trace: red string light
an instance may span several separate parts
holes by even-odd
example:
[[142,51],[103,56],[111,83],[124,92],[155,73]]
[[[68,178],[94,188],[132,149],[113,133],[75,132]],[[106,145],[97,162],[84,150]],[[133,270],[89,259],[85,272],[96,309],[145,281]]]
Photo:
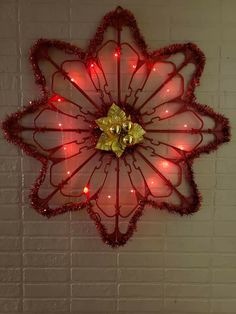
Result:
[[163,168],[168,168],[169,164],[167,161],[163,161],[162,164]]
[[84,193],[87,194],[89,193],[89,189],[86,185],[83,190]]

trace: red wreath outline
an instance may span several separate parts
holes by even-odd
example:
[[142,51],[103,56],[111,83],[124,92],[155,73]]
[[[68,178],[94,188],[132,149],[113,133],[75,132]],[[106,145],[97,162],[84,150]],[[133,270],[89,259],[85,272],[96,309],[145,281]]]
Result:
[[[192,167],[194,158],[199,157],[201,153],[208,153],[211,151],[216,150],[219,145],[230,140],[230,131],[229,120],[221,114],[216,113],[209,107],[196,102],[194,92],[196,86],[199,85],[199,80],[203,71],[205,63],[205,56],[197,46],[193,43],[175,44],[169,46],[149,53],[147,46],[140,32],[133,14],[127,10],[118,7],[116,10],[105,15],[86,51],[63,41],[55,40],[39,39],[32,48],[30,54],[30,61],[32,65],[36,84],[40,87],[43,95],[39,100],[34,100],[22,110],[11,114],[2,124],[2,128],[8,141],[20,147],[26,154],[35,158],[43,164],[39,175],[36,180],[29,196],[33,207],[41,214],[48,217],[69,211],[75,211],[86,207],[90,216],[95,222],[104,242],[114,247],[125,244],[132,235],[136,227],[137,222],[142,215],[145,205],[149,205],[155,208],[166,209],[170,212],[176,212],[181,215],[194,213],[199,209],[201,201],[201,197],[194,179]],[[185,99],[197,112],[208,115],[222,126],[222,137],[216,138],[208,144],[198,148],[187,155],[185,162],[189,173],[188,181],[193,190],[193,198],[194,200],[189,208],[185,208],[164,202],[158,204],[154,201],[146,200],[140,200],[139,205],[137,209],[129,222],[128,228],[126,234],[119,234],[118,239],[116,234],[108,234],[105,227],[94,213],[91,206],[90,202],[66,204],[51,211],[49,207],[42,207],[38,193],[40,187],[46,176],[48,159],[42,155],[32,147],[25,143],[22,138],[18,136],[20,129],[20,125],[18,121],[28,114],[34,112],[47,103],[49,94],[46,85],[46,81],[38,65],[39,59],[47,53],[47,49],[52,47],[60,50],[66,53],[75,55],[82,60],[89,60],[94,52],[103,41],[105,31],[110,26],[117,27],[117,19],[120,23],[120,27],[127,26],[131,31],[135,42],[145,58],[153,58],[155,57],[164,58],[176,53],[180,52],[184,53],[186,59],[191,60],[196,66],[196,70],[188,86],[186,97]]]

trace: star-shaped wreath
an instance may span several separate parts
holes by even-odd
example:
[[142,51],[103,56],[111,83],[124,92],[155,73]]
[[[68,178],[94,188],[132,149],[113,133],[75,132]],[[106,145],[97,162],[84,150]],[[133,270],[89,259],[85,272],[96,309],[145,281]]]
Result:
[[30,56],[36,83],[41,87],[42,97],[38,100],[33,100],[22,110],[11,115],[1,124],[7,139],[41,162],[42,167],[30,194],[31,204],[41,214],[49,217],[62,213],[86,208],[92,220],[94,220],[104,242],[114,247],[125,244],[132,235],[138,220],[143,212],[145,205],[178,213],[182,215],[196,212],[200,205],[200,196],[193,178],[192,166],[193,158],[216,149],[220,143],[229,141],[229,124],[227,119],[206,106],[196,102],[194,92],[204,67],[205,57],[198,47],[193,43],[177,44],[150,52],[136,24],[134,16],[128,11],[118,7],[115,11],[108,13],[103,19],[86,51],[68,43],[55,40],[39,39],[32,48]]

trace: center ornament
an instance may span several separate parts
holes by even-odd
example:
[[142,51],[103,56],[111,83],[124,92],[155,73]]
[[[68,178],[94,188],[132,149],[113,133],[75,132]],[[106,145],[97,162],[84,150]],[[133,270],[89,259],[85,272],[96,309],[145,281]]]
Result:
[[[222,143],[230,140],[229,120],[222,115],[214,112],[210,107],[197,103],[194,92],[204,68],[205,56],[194,43],[176,44],[153,51],[149,50],[133,16],[129,11],[119,7],[104,17],[85,51],[69,43],[56,40],[39,39],[31,49],[30,58],[36,83],[40,88],[42,94],[39,99],[31,100],[23,109],[12,114],[1,124],[7,140],[41,163],[41,168],[30,193],[31,205],[43,216],[50,217],[71,211],[87,210],[88,215],[95,224],[104,242],[113,247],[124,245],[130,239],[145,208],[148,215],[151,208],[187,215],[195,212],[200,208],[201,197],[194,179],[192,167],[194,159],[217,148]],[[29,159],[23,159],[23,163],[28,163]]]
[[144,129],[137,123],[132,123],[130,116],[127,117],[124,111],[119,108],[114,102],[108,112],[107,117],[103,117],[96,120],[96,122],[102,132],[103,132],[99,138],[96,148],[107,151],[113,151],[119,159],[127,147],[130,147],[137,144],[143,140],[143,136],[145,133]]

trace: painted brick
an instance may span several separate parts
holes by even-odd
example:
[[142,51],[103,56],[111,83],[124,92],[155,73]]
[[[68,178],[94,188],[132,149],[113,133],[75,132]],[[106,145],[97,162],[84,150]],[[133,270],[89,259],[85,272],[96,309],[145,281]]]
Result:
[[118,273],[119,279],[122,282],[159,282],[163,280],[163,271],[162,269],[152,268],[154,269],[140,268],[120,268]]
[[218,190],[217,194],[215,198],[216,203],[224,205],[236,205],[236,195],[234,190],[232,189],[228,190]]
[[224,254],[214,254],[212,257],[212,263],[213,267],[222,268],[231,268],[235,267],[236,263],[236,255]]
[[211,244],[210,238],[205,237],[199,238],[201,237],[190,238],[184,237],[186,238],[178,238],[172,237],[174,238],[167,238],[166,243],[168,253],[169,252],[208,252],[210,248]]
[[105,298],[114,297],[116,296],[116,290],[117,292],[116,286],[115,284],[105,283],[91,283],[93,284],[87,283],[83,283],[81,284],[73,284],[72,287],[72,297],[76,298],[95,297],[93,298],[101,297]]
[[177,283],[205,283],[209,282],[210,277],[210,273],[209,270],[205,269],[191,268],[193,269],[179,269],[175,268],[177,269],[167,269],[165,272],[165,280],[166,282]]
[[20,293],[20,284],[15,284],[17,283],[12,284],[6,283],[2,283],[4,284],[0,284],[0,298],[8,297],[12,298],[17,297],[19,297]]
[[48,224],[37,222],[32,222],[24,223],[24,233],[25,235],[36,236],[62,236],[68,233],[69,227],[69,225],[67,223],[63,222],[55,222],[51,221],[51,222],[46,223]]
[[19,313],[21,308],[20,303],[20,299],[16,299],[9,298],[5,299],[0,299],[0,309],[2,312],[3,313]]
[[126,311],[128,311],[132,313],[136,313],[137,310],[145,311],[146,313],[153,312],[157,313],[160,312],[163,307],[162,304],[162,300],[160,299],[152,299],[150,298],[149,300],[137,299],[121,299],[120,298],[118,307],[121,312]]
[[40,267],[59,267],[68,266],[69,264],[69,258],[68,254],[64,253],[49,253],[51,252],[45,253],[41,253],[36,252],[32,253],[25,253],[23,257],[24,265],[25,266],[31,267],[35,266]]
[[236,296],[236,284],[216,284],[218,285],[213,285],[212,292],[213,298],[235,298]]
[[9,222],[3,221],[5,222],[0,222],[1,237],[2,236],[19,236],[20,232],[20,223],[18,222]]
[[217,220],[236,220],[235,206],[226,206],[218,204],[216,205],[215,218]]
[[112,282],[116,280],[117,274],[117,270],[114,268],[104,268],[98,267],[96,268],[72,268],[72,279],[73,281],[86,282]]
[[63,251],[69,248],[69,242],[67,238],[61,238],[57,237],[55,238],[49,237],[51,238],[29,237],[25,237],[24,240],[24,249],[27,250],[35,251],[44,250],[50,250],[54,251],[61,250]]
[[1,207],[0,215],[0,219],[3,221],[8,220],[15,220],[20,218],[20,211],[18,207],[19,206],[13,205],[9,205],[11,206],[5,205]]
[[116,301],[112,299],[99,299],[91,298],[89,299],[72,299],[71,307],[72,311],[79,311],[79,312],[83,311],[84,313],[88,313],[93,312],[98,313],[96,312],[105,313],[111,311],[115,311],[116,305]]
[[115,267],[117,264],[117,258],[116,254],[110,253],[72,253],[72,266],[77,267],[95,267],[99,265],[101,267]]
[[209,222],[202,222],[201,224],[201,228],[199,228],[199,223],[197,222],[192,222],[189,221],[185,222],[168,222],[167,225],[167,235],[172,236],[207,236],[211,235],[212,231],[213,228],[211,223]]
[[17,24],[14,22],[16,21],[12,22],[11,22],[7,24],[7,28],[5,22],[1,22],[3,21],[1,19],[0,26],[0,38],[8,39],[9,38],[15,38],[17,35]]
[[69,304],[68,300],[64,299],[44,299],[40,298],[42,299],[24,299],[24,302],[23,306],[24,312],[32,313],[40,311],[45,312],[43,313],[47,312],[51,313],[52,312],[58,312],[68,311],[69,309]]
[[134,298],[149,298],[147,299],[162,297],[163,295],[163,288],[162,284],[156,284],[150,283],[146,284],[140,283],[136,283],[134,284],[120,284],[119,287],[119,295],[122,299],[122,297],[127,298],[127,297]]
[[[2,149],[0,152],[0,156],[8,156],[6,157],[11,158],[13,156],[17,156],[19,151],[18,151],[16,147],[5,141],[6,140],[1,139],[0,142]],[[4,160],[5,159],[1,159],[2,163]]]
[[12,173],[19,171],[20,166],[20,162],[19,158],[8,158],[8,159],[1,157],[0,162],[0,171],[3,172],[14,172]]
[[58,283],[54,284],[49,283],[45,284],[25,284],[24,287],[24,296],[27,298],[62,298],[67,296],[69,292],[69,285],[67,284]]
[[0,280],[2,283],[5,282],[17,282],[21,281],[21,269],[19,268],[0,268]]
[[15,251],[19,250],[21,246],[20,239],[15,237],[6,237],[4,238],[0,238],[0,251]]
[[[59,2],[54,0],[55,1],[44,2],[27,0],[22,2],[21,1],[21,5],[22,19],[25,21],[42,22],[43,21],[48,22],[63,21],[67,21],[69,17],[69,8],[67,5],[67,1],[63,0]],[[51,14],[54,10],[55,14]],[[56,7],[56,11],[55,13],[55,9]]]
[[25,37],[30,39],[35,40],[41,37],[54,38],[62,39],[68,37],[69,31],[69,27],[67,23],[59,22],[52,23],[46,22],[37,23],[33,22],[24,22],[22,25],[22,33],[23,31]]
[[2,181],[0,183],[0,188],[7,187],[7,188],[18,187],[20,183],[20,178],[18,174],[16,173],[12,173],[8,174],[4,173],[2,174],[1,175],[1,179]]
[[235,269],[217,269],[213,271],[212,275],[212,279],[214,283],[236,283],[236,278]]
[[7,252],[9,253],[1,253],[0,256],[0,267],[17,267],[21,266],[21,255],[16,253],[11,253]]
[[207,313],[209,310],[209,301],[205,299],[190,299],[192,298],[186,299],[177,299],[173,298],[175,299],[166,299],[165,304],[165,310],[171,312],[171,311],[175,311],[177,313]]
[[122,267],[146,267],[144,268],[153,267],[160,267],[164,265],[163,254],[161,253],[132,253],[128,252],[130,253],[120,253],[119,256],[119,265]]
[[198,253],[187,253],[189,254],[183,253],[168,253],[166,254],[165,255],[165,265],[170,268],[196,268],[200,268],[209,267],[210,263],[210,257],[207,252],[206,254]]
[[4,39],[1,39],[0,44],[0,49],[1,47],[0,51],[1,49],[0,55],[5,55],[9,56],[12,55],[16,56],[17,52],[17,48],[16,41],[13,39],[8,38]]
[[55,268],[25,268],[23,274],[24,278],[24,282],[34,283],[41,282],[46,282],[44,283],[51,282],[58,282],[56,283],[62,282],[66,282],[70,279],[69,272],[66,268],[59,268],[61,269]]
[[214,299],[212,302],[212,311],[218,312],[216,313],[235,313],[236,303],[235,299]]
[[170,298],[173,297],[193,298],[199,298],[210,297],[211,292],[211,288],[209,284],[166,284],[165,287],[165,295]]

